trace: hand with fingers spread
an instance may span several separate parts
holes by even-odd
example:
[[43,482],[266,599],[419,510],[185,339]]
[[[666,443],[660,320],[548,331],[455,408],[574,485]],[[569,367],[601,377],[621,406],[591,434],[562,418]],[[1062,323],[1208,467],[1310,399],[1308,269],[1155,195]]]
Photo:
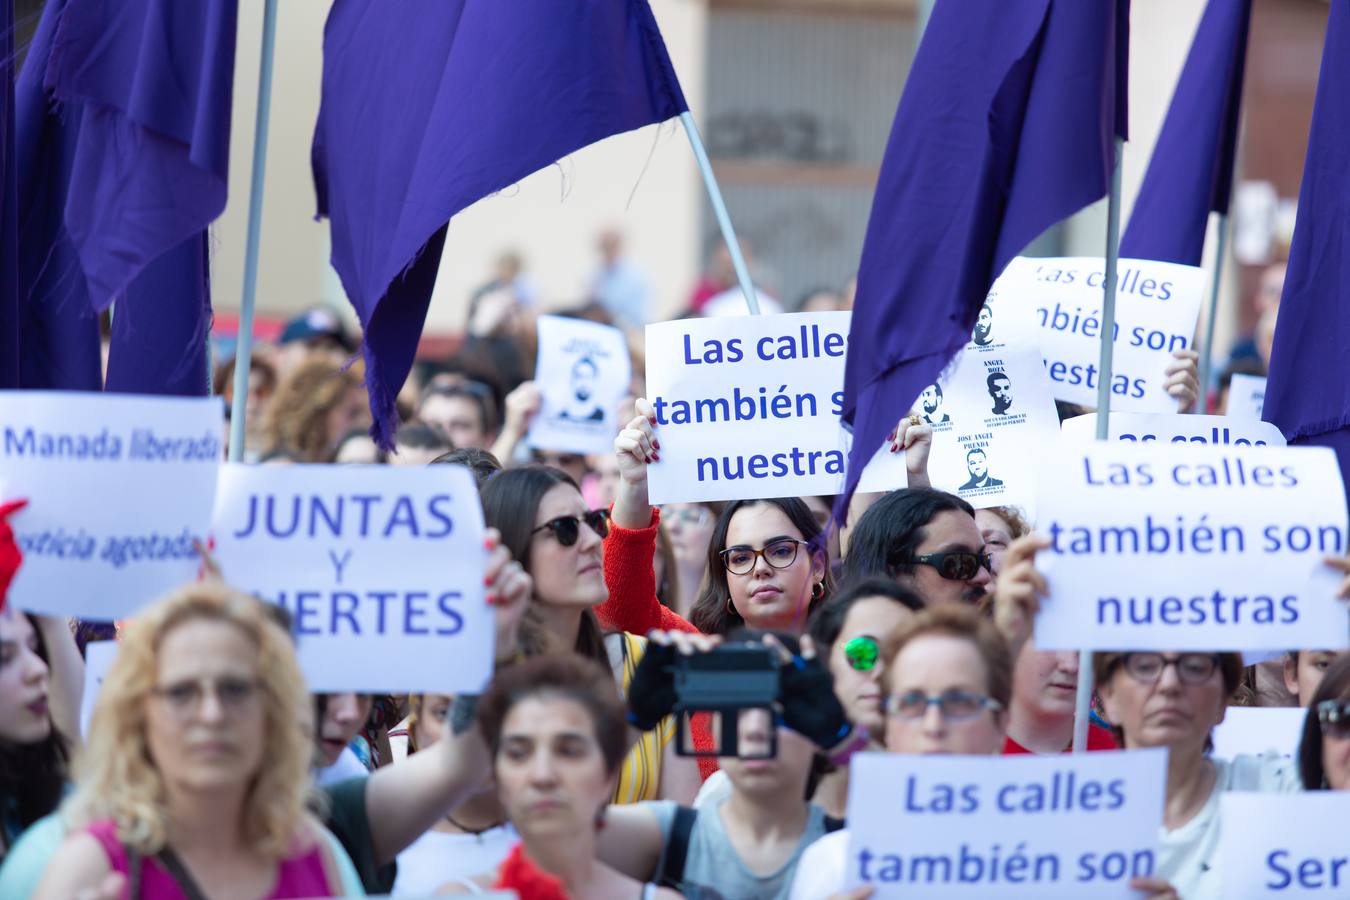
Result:
[[1047,595],[1047,583],[1035,566],[1036,553],[1051,546],[1049,540],[1036,534],[1030,534],[1013,541],[1006,552],[994,592],[994,623],[1008,641],[1015,659],[1023,644],[1031,637],[1034,626],[1034,619],[1040,608],[1040,600]]
[[1202,395],[1202,387],[1199,383],[1198,370],[1199,357],[1196,351],[1185,349],[1173,351],[1173,360],[1164,371],[1165,385],[1168,394],[1179,401],[1179,412],[1186,413],[1194,409],[1197,401]]
[[674,711],[677,699],[674,677],[677,656],[709,652],[722,642],[720,636],[657,630],[649,633],[646,651],[638,664],[628,688],[629,722],[641,731],[650,731]]
[[496,609],[496,661],[500,664],[512,661],[518,656],[520,622],[534,592],[532,578],[518,561],[513,560],[509,550],[501,544],[500,532],[490,527],[485,534],[485,547],[488,553],[484,582],[487,589],[487,602]]
[[783,724],[807,738],[824,750],[839,746],[852,732],[852,726],[833,689],[833,679],[817,656],[813,640],[808,634],[801,637],[800,653],[794,657],[772,634],[763,638],[766,645],[776,648],[781,664],[779,701],[782,708]]
[[933,433],[932,426],[924,423],[917,415],[911,414],[902,418],[888,437],[890,453],[904,452],[909,487],[931,487],[928,471],[928,461],[932,445]]

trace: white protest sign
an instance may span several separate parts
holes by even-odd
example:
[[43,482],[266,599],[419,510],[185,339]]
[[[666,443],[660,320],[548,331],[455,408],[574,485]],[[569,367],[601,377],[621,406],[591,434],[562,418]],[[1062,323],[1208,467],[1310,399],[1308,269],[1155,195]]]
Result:
[[842,484],[848,443],[840,423],[844,366],[850,318],[846,311],[670,321],[646,326],[647,388],[655,410],[661,459],[649,468],[649,494],[653,504],[837,493]]
[[1350,618],[1335,594],[1340,576],[1322,563],[1324,555],[1345,553],[1346,505],[1335,453],[1326,448],[1244,447],[1106,441],[1067,445],[1047,459],[1040,474],[1038,530],[1052,545],[1038,554],[1037,563],[1050,587],[1036,624],[1035,643],[1039,649],[1256,650],[1346,644]]
[[300,662],[311,690],[323,692],[455,692],[479,690],[491,674],[494,650],[494,618],[485,601],[484,526],[477,491],[468,469],[450,464],[420,467],[304,465],[251,466],[229,464],[222,469],[213,526],[217,560],[228,583],[285,607],[293,617]]
[[1292,794],[1227,792],[1220,796],[1220,818],[1225,824],[1221,832],[1220,864],[1223,897],[1247,899],[1296,897],[1339,898],[1350,896],[1350,851],[1346,846],[1345,824],[1350,810],[1350,793],[1339,791],[1315,791]]
[[1166,750],[1149,750],[1049,756],[951,756],[868,753],[853,757],[849,782],[849,837],[847,886],[871,885],[876,899],[893,898],[1137,898],[1128,886],[1131,878],[1153,874],[1164,793]]
[[125,617],[152,600],[196,576],[198,562],[192,541],[206,536],[223,446],[223,405],[219,397],[179,398],[67,392],[0,391],[0,502],[27,497],[29,505],[9,519],[25,559],[9,591],[9,600],[26,610],[102,621]]
[[[977,508],[1007,505],[1034,506],[1035,461],[1047,448],[1058,443],[1058,418],[1039,354],[1033,350],[1005,347],[997,350],[970,344],[938,382],[924,390],[912,408],[934,430],[928,468],[932,486],[957,494]],[[891,453],[884,446],[867,466],[858,489],[862,491],[884,491],[907,483],[904,453]]]
[[1231,378],[1227,400],[1226,414],[1229,418],[1241,420],[1260,420],[1262,416],[1267,379],[1261,376],[1255,376],[1236,372]]
[[1213,755],[1218,758],[1230,759],[1241,754],[1259,755],[1272,751],[1281,756],[1292,757],[1297,755],[1307,711],[1300,707],[1239,707],[1229,705],[1224,720],[1212,730]]
[[[1102,258],[1017,258],[1010,262],[992,287],[986,310],[982,310],[972,339],[990,347],[1006,341],[1040,347],[1055,399],[1095,407],[1097,403],[1104,270]],[[1146,412],[1176,412],[1178,403],[1166,393],[1164,371],[1172,361],[1172,351],[1190,348],[1207,277],[1204,269],[1159,261],[1120,259],[1118,267],[1111,410]]]
[[[1109,421],[1109,437],[1115,440],[1139,443],[1180,443],[1231,446],[1285,446],[1287,442],[1281,432],[1273,424],[1257,420],[1236,420],[1223,416],[1199,415],[1181,415],[1174,413],[1123,413],[1112,411]],[[1097,413],[1065,419],[1061,426],[1064,437],[1076,440],[1093,440],[1096,434]]]
[[92,716],[104,679],[117,655],[118,645],[117,640],[104,640],[87,643],[85,650],[85,676],[80,715],[80,733],[87,737]]
[[620,329],[586,320],[556,316],[541,316],[538,320],[538,350],[535,380],[542,394],[541,408],[532,420],[528,437],[530,444],[542,449],[583,453],[612,453],[615,436],[623,424],[616,421],[620,404],[629,391],[632,374],[627,340]]

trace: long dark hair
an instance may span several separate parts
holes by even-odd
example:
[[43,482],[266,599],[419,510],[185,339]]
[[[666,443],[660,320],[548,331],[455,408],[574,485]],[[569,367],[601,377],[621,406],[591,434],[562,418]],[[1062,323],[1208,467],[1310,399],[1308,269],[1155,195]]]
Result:
[[1317,708],[1322,701],[1345,699],[1350,695],[1350,654],[1342,654],[1335,659],[1325,672],[1318,688],[1311,699],[1306,715],[1298,755],[1299,769],[1305,790],[1323,790],[1328,788],[1323,763],[1323,734]]
[[[46,738],[34,743],[24,744],[0,741],[0,797],[13,798],[21,831],[55,810],[62,798],[68,778],[69,745],[53,723]],[[45,663],[49,663],[48,651],[38,622],[33,616],[25,614],[37,638],[37,654]],[[0,830],[0,840],[7,847],[8,839]]]
[[[574,480],[562,470],[542,465],[527,465],[499,472],[482,485],[481,496],[486,524],[500,531],[502,544],[511,554],[537,580],[548,574],[530,571],[530,545],[539,506],[544,496],[557,485],[565,484],[579,490]],[[609,658],[604,643],[604,633],[593,610],[583,610],[574,651],[609,666]],[[522,630],[522,648],[527,655],[536,655],[547,650],[544,625],[527,611],[525,624]]]
[[858,520],[850,537],[848,550],[844,563],[844,577],[850,580],[871,576],[894,577],[898,574],[912,574],[915,566],[904,561],[913,559],[926,536],[925,527],[937,513],[949,510],[963,512],[973,517],[975,511],[966,501],[950,493],[926,488],[912,488],[891,492],[872,505]]
[[808,623],[807,632],[816,644],[819,653],[824,657],[838,638],[849,612],[858,601],[873,597],[884,597],[914,612],[920,612],[925,606],[922,598],[891,580],[880,577],[871,577],[848,583],[815,609]]
[[[707,577],[690,613],[690,623],[705,634],[724,634],[747,623],[730,602],[728,575],[720,552],[725,549],[730,523],[739,510],[761,504],[773,505],[784,513],[808,544],[807,552],[814,556],[827,557],[821,527],[804,502],[796,497],[762,499],[737,500],[727,504],[719,515],[708,549]],[[812,598],[808,607],[808,614],[830,594],[833,584],[829,561],[825,557],[822,595]]]

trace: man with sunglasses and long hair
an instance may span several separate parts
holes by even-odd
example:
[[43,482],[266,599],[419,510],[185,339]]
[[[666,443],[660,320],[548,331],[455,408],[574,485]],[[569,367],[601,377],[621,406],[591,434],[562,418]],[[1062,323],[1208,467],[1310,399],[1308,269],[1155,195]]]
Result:
[[869,508],[858,520],[851,536],[843,575],[850,580],[883,574],[920,596],[928,607],[948,603],[978,604],[987,594],[992,580],[992,565],[969,503],[952,494],[930,489],[913,488],[889,493]]

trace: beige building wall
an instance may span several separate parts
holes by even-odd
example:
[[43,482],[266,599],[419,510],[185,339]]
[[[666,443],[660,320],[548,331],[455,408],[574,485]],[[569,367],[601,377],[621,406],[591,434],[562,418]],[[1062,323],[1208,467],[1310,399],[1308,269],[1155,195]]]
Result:
[[[682,129],[675,123],[614,137],[582,151],[459,214],[452,222],[426,331],[455,332],[463,327],[469,292],[490,278],[492,262],[508,248],[521,252],[545,308],[575,303],[583,297],[598,260],[594,245],[598,231],[615,226],[626,235],[630,259],[648,272],[654,291],[654,315],[670,315],[684,299],[698,275],[701,183]],[[313,221],[315,203],[308,154],[318,109],[322,59],[322,31],[330,3],[325,0],[280,2],[257,298],[259,313],[285,315],[321,302],[346,312],[349,308],[339,281],[328,264],[328,225]],[[214,228],[213,300],[217,311],[237,311],[241,296],[262,21],[263,0],[241,0],[232,136],[230,197],[225,213]],[[688,100],[697,118],[701,102],[706,7],[703,0],[653,0],[652,4]]]

